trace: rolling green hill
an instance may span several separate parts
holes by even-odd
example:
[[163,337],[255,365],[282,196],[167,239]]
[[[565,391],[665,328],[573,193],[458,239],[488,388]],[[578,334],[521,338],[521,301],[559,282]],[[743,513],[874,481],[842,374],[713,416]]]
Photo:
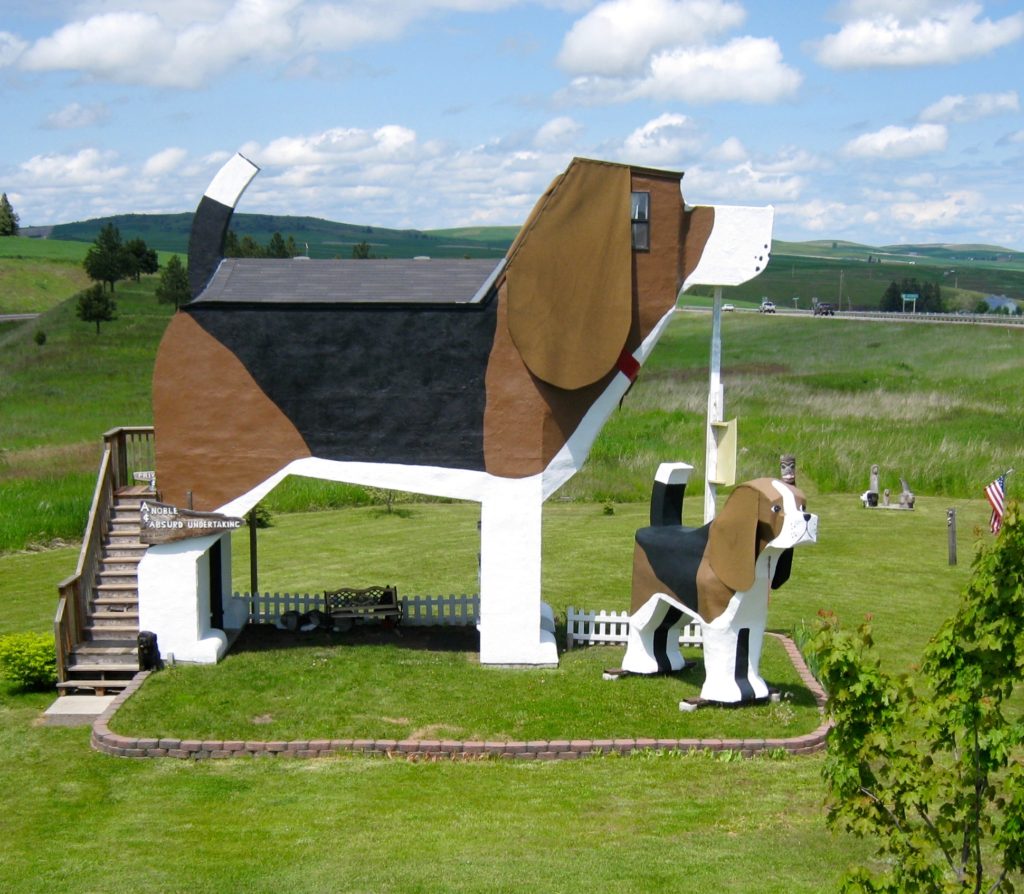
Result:
[[[930,326],[899,322],[867,322],[788,315],[729,314],[724,322],[723,370],[729,415],[740,416],[740,477],[754,477],[776,470],[780,453],[793,452],[799,456],[802,481],[819,493],[860,493],[871,463],[881,463],[892,487],[904,475],[918,494],[977,497],[979,482],[1009,467],[1024,468],[1024,440],[1017,384],[1024,375],[1024,327]],[[75,317],[73,299],[59,302],[35,321],[0,325],[0,501],[0,550],[80,532],[94,480],[101,433],[113,427],[151,422],[150,383],[157,345],[173,311],[153,298],[156,277],[144,277],[141,283],[122,283],[117,288],[118,320],[103,324],[101,335]],[[555,499],[632,501],[646,499],[655,466],[667,458],[691,460],[701,476],[710,319],[707,314],[679,313],[628,396],[599,437],[584,468]],[[59,504],[68,508],[63,527],[35,527],[4,542],[4,521],[20,514],[34,522]],[[45,331],[45,344],[36,344],[34,335]]]
[[[502,257],[518,230],[518,227],[464,228],[428,232],[412,229],[402,230],[335,222],[313,217],[280,216],[238,213],[232,217],[232,228],[239,237],[249,236],[264,245],[276,231],[285,237],[292,236],[300,249],[306,250],[311,258],[352,257],[352,247],[358,243],[368,243],[373,253],[381,257],[413,257],[419,255],[438,257]],[[139,237],[158,250],[187,253],[192,213],[169,215],[128,214],[57,225],[48,229],[50,239],[92,242],[102,227],[110,222],[117,226],[124,239]]]
[[[876,309],[888,284],[908,278],[939,284],[950,309],[973,310],[982,296],[996,294],[1024,301],[1024,253],[989,245],[914,244],[875,246],[836,240],[793,242],[774,240],[770,263],[762,275],[741,287],[728,290],[729,302],[754,305],[767,296],[783,307],[810,307],[814,297],[849,309]],[[353,245],[366,242],[375,256],[396,258],[420,256],[443,257],[501,258],[514,238],[519,227],[470,227],[429,231],[403,230],[335,222],[313,217],[280,216],[236,213],[231,225],[240,238],[248,236],[265,245],[274,233],[293,237],[299,248],[314,258],[351,258]],[[104,224],[115,223],[124,239],[142,237],[150,247],[169,252],[186,253],[191,213],[163,215],[128,214],[45,227],[50,239],[91,242]]]

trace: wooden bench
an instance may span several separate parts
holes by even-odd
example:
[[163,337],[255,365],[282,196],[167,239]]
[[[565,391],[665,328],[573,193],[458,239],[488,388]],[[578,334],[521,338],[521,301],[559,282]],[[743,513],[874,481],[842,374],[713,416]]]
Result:
[[343,632],[348,631],[356,621],[379,621],[388,626],[396,626],[403,618],[403,607],[398,597],[397,589],[392,586],[372,586],[361,589],[346,587],[324,591],[325,611],[331,617],[334,629]]

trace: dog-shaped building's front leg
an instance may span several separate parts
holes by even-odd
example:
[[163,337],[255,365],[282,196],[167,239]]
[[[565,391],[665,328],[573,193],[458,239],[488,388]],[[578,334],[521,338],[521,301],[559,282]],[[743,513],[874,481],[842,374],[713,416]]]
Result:
[[490,479],[481,502],[480,575],[481,600],[479,622],[481,663],[503,665],[557,665],[558,659],[554,630],[541,599],[541,564],[543,483],[540,476],[526,479]]

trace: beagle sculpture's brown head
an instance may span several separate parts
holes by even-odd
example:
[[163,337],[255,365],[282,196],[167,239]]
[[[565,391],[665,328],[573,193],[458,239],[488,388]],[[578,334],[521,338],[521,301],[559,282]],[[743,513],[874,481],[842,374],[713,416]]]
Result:
[[755,582],[757,560],[767,547],[773,547],[784,556],[773,576],[772,584],[779,587],[788,577],[790,550],[798,545],[816,542],[818,517],[806,511],[806,498],[799,489],[775,479],[759,478],[742,484],[733,491],[722,510],[711,524],[705,561],[718,580],[733,593],[749,590]]

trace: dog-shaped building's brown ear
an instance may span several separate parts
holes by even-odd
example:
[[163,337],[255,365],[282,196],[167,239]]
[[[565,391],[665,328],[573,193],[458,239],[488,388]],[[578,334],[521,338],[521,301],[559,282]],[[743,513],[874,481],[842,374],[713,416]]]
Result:
[[615,366],[629,333],[633,315],[630,172],[627,167],[576,159],[541,199],[509,253],[506,280],[508,291],[508,326],[513,341],[528,369],[541,380],[562,389],[579,389],[600,379]]
[[734,490],[710,526],[707,553],[707,559],[713,571],[729,589],[738,592],[745,592],[753,585],[755,577],[755,565],[758,553],[758,528],[761,493],[757,488],[747,485],[741,485]]

